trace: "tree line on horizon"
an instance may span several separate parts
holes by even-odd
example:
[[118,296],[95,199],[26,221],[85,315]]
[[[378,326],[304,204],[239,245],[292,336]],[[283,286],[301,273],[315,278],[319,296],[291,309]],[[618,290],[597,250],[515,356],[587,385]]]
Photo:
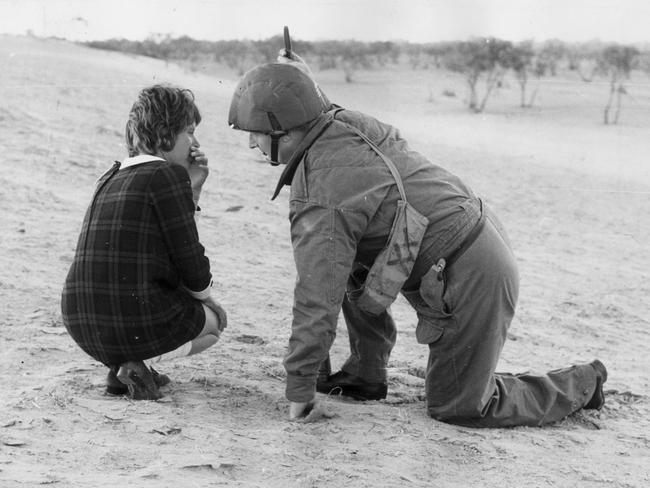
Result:
[[[632,71],[638,69],[650,74],[650,47],[597,42],[569,43],[558,40],[550,40],[540,43],[525,41],[514,43],[510,41],[489,37],[421,44],[388,41],[366,42],[349,40],[307,41],[293,41],[298,53],[311,65],[320,70],[341,69],[346,82],[352,83],[357,70],[380,68],[392,64],[406,63],[413,69],[446,69],[464,76],[469,92],[467,107],[474,113],[483,112],[494,88],[499,86],[508,72],[513,73],[520,87],[520,106],[524,108],[533,106],[537,92],[536,88],[528,92],[531,80],[557,75],[560,66],[577,73],[580,79],[587,82],[599,77],[609,79],[609,89],[603,113],[603,123],[616,124],[619,118],[622,98],[627,92],[625,85]],[[171,62],[189,62],[190,66],[208,62],[225,65],[240,75],[256,64],[274,61],[284,43],[281,35],[264,40],[232,40],[212,41],[196,40],[187,36],[175,38],[168,35],[156,35],[141,41],[118,39],[84,42],[89,47],[147,56]]]

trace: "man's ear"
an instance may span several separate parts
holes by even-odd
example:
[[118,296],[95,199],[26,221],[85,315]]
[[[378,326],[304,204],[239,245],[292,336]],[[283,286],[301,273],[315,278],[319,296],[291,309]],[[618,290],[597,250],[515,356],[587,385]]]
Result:
[[304,130],[298,129],[292,129],[280,138],[285,143],[291,143],[289,142],[297,143],[301,141],[306,133]]

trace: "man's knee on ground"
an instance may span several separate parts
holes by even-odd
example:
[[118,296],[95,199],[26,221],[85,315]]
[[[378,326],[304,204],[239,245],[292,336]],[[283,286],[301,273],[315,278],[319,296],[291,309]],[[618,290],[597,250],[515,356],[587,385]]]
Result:
[[480,419],[483,415],[485,403],[480,396],[475,395],[460,397],[454,397],[443,400],[436,398],[436,403],[429,401],[427,405],[427,409],[429,416],[439,421],[452,424],[464,424],[463,419]]

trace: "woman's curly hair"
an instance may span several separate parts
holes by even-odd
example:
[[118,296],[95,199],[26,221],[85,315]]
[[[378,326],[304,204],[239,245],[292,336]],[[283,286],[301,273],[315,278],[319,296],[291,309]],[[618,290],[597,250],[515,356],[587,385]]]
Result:
[[201,122],[201,115],[194,102],[194,96],[191,90],[164,84],[158,84],[141,90],[129,113],[129,118],[126,125],[125,136],[129,157],[135,156],[139,154],[155,154],[159,151],[170,151],[174,147],[177,134],[193,123],[197,125]]

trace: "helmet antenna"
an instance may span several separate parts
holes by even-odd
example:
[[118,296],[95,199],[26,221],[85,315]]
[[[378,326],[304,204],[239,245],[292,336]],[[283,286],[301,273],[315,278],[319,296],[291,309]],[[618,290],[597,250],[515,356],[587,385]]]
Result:
[[[271,165],[277,165],[278,163],[279,144],[280,134],[282,129],[274,114],[271,112],[267,113],[273,131],[271,134]],[[284,56],[290,59],[292,51],[291,42],[288,26],[284,26],[283,32],[285,49]]]
[[285,52],[284,56],[288,58],[291,58],[292,48],[291,44],[291,40],[288,26],[284,26],[284,38]]

